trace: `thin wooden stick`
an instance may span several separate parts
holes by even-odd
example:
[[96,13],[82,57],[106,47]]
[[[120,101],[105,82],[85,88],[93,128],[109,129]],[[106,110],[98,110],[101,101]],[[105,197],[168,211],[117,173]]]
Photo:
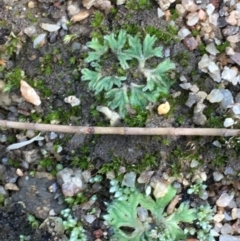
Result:
[[162,128],[141,128],[119,127],[99,127],[79,126],[57,125],[45,124],[31,123],[15,122],[4,120],[0,120],[0,127],[10,128],[17,129],[26,129],[38,131],[49,131],[65,133],[91,134],[109,134],[114,135],[112,134],[119,135],[160,135],[181,136],[179,135],[188,136],[240,136],[240,129],[213,128],[174,128],[170,127]]

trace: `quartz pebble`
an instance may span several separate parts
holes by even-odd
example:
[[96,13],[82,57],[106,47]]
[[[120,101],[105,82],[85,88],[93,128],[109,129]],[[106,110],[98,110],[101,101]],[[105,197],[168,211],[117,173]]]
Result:
[[56,139],[57,138],[57,134],[54,132],[50,132],[50,140]]
[[179,14],[181,16],[185,14],[186,10],[182,4],[176,4],[175,8],[176,10]]
[[141,222],[145,222],[147,220],[148,216],[148,210],[142,207],[137,207],[137,211],[138,217],[139,218]]
[[199,164],[200,163],[196,160],[192,160],[190,166],[192,168],[194,168],[198,166]]
[[128,172],[130,173],[126,173],[124,176],[122,183],[123,186],[128,186],[126,187],[134,188],[135,186],[136,177],[136,173],[134,172]]
[[178,32],[178,36],[180,40],[182,40],[186,37],[192,33],[186,28],[185,27],[181,28]]
[[217,172],[213,172],[213,175],[214,181],[218,182],[219,181],[223,179],[223,177],[224,177],[222,173],[215,171]]
[[217,206],[221,207],[225,207],[228,206],[229,202],[230,203],[234,196],[234,194],[229,195],[228,193],[225,193],[221,194],[221,195],[216,202]]
[[176,1],[177,0],[159,0],[157,1],[161,9],[164,11],[168,9],[172,3]]
[[29,1],[31,2],[28,2],[28,8],[31,9],[35,7],[35,3],[33,1]]
[[60,29],[60,26],[59,26],[55,24],[42,23],[41,25],[41,29],[42,28],[47,31],[52,32],[54,32]]
[[219,53],[220,53],[216,48],[214,43],[211,43],[206,46],[206,51],[211,54],[215,56]]
[[238,34],[230,36],[227,37],[227,41],[229,41],[231,43],[238,43],[240,40],[240,35]]
[[80,99],[75,96],[71,95],[72,96],[69,96],[65,98],[64,97],[64,102],[67,103],[69,103],[72,107],[80,105],[81,102]]
[[223,96],[223,98],[220,104],[222,108],[227,109],[228,107],[228,106],[232,105],[234,101],[233,98],[232,93],[227,89],[222,89],[221,92]]
[[240,208],[233,208],[231,212],[231,215],[233,220],[239,218],[240,218]]
[[68,5],[67,10],[69,15],[72,16],[79,13],[80,11],[80,9],[77,3],[73,4],[72,1],[69,1],[70,4]]
[[213,89],[209,95],[207,96],[207,100],[209,100],[209,102],[214,103],[221,102],[223,99],[223,93],[222,95],[221,90],[217,89]]
[[97,105],[96,110],[102,113],[106,116],[106,118],[110,120],[110,125],[113,126],[117,126],[120,122],[121,118],[119,114],[117,112],[113,111],[112,110],[105,106],[98,106]]
[[80,169],[76,169],[64,168],[64,169],[58,172],[57,175],[57,181],[60,186],[61,186],[63,194],[66,196],[73,196],[86,188],[86,184],[84,182],[83,175],[82,177],[82,172]]
[[189,13],[187,16],[187,25],[189,26],[193,26],[198,23],[199,19],[199,16],[197,12],[192,12],[194,13]]
[[203,111],[206,107],[206,105],[201,102],[203,101],[199,101],[194,108],[194,114],[198,113],[202,113]]
[[230,11],[230,15],[226,17],[226,22],[231,25],[237,25],[237,20],[236,16],[238,15],[237,12],[238,11],[232,11],[231,13]]
[[219,237],[219,241],[239,241],[240,240],[240,236],[225,235],[220,235]]
[[33,48],[41,47],[45,44],[46,40],[46,34],[44,33],[39,35],[34,39],[33,44]]
[[167,185],[166,184],[159,181],[158,182],[154,184],[154,190],[153,194],[155,198],[159,198],[165,196],[168,191]]
[[18,191],[19,189],[17,185],[13,183],[6,183],[4,186],[5,190],[7,190]]
[[224,214],[221,213],[219,214],[214,215],[213,220],[218,223],[220,223],[224,218]]
[[221,233],[224,234],[228,234],[232,233],[232,228],[230,224],[226,223],[222,226],[221,231]]
[[181,5],[182,3],[182,7],[183,5],[185,9],[190,12],[196,12],[198,10],[198,6],[195,4],[194,0],[182,0]]
[[157,10],[158,18],[160,18],[164,16],[165,15],[164,11],[162,11],[159,7]]
[[235,122],[234,121],[232,118],[226,118],[224,121],[224,125],[223,123],[224,127],[228,128],[226,127],[232,127],[230,126],[234,125]]
[[183,43],[185,47],[187,47],[190,51],[194,51],[192,50],[197,49],[198,45],[198,43],[194,37],[186,37],[185,39],[184,37]]
[[188,90],[192,87],[191,83],[187,82],[187,83],[180,84],[179,86],[183,89]]
[[210,5],[209,3],[206,7],[206,11],[209,16],[212,15],[215,9],[214,5],[210,3]]
[[232,108],[233,113],[237,115],[240,115],[240,105],[234,105]]
[[199,96],[198,96],[194,93],[190,92],[189,95],[188,99],[185,104],[187,106],[191,108],[192,106],[200,100]]
[[231,82],[232,79],[235,78],[238,72],[236,68],[229,68],[226,66],[225,66],[223,71],[221,75],[222,79],[226,80],[230,82]]
[[194,113],[193,120],[194,124],[202,126],[205,125],[205,124],[207,120],[206,116],[201,112],[199,113]]
[[[217,140],[215,140],[215,142],[214,140],[212,144],[217,147],[220,148],[222,147],[221,143]],[[216,181],[218,180],[213,179]],[[213,175],[214,175],[214,174],[213,173]]]

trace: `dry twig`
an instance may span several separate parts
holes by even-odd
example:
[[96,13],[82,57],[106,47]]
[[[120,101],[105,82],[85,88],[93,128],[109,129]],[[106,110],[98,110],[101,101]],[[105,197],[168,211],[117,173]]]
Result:
[[105,127],[83,126],[79,126],[57,125],[45,124],[31,123],[15,122],[4,120],[0,120],[0,127],[10,128],[17,129],[29,129],[37,131],[49,131],[65,133],[91,134],[104,134],[127,135],[163,135],[178,136],[182,135],[189,136],[240,136],[240,129],[213,128],[175,128],[171,127],[163,128],[143,128],[133,127],[135,128],[127,127]]

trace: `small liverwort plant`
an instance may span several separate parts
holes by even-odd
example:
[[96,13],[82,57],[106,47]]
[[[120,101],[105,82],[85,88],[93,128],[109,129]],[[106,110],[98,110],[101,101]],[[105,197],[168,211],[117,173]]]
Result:
[[188,194],[195,194],[199,196],[201,198],[205,200],[208,196],[207,191],[206,192],[207,185],[203,184],[203,180],[202,179],[198,179],[197,181],[196,179],[196,183],[191,185],[189,189],[187,190]]
[[179,241],[185,240],[190,237],[196,237],[200,241],[215,241],[215,238],[212,236],[210,231],[212,227],[211,223],[213,220],[213,209],[208,205],[201,205],[195,208],[190,208],[188,202],[182,202],[176,205],[174,209],[170,214],[166,211],[168,206],[174,198],[177,192],[177,190],[171,185],[167,186],[167,191],[165,195],[159,198],[154,198],[152,194],[151,188],[145,187],[145,194],[142,192],[134,185],[130,187],[116,180],[111,180],[109,192],[112,194],[113,200],[111,203],[107,203],[107,214],[103,216],[106,222],[110,227],[114,233],[110,240],[113,241],[158,241]]
[[163,60],[162,46],[154,47],[157,40],[157,36],[146,35],[142,42],[138,36],[128,35],[124,30],[120,30],[118,34],[113,33],[105,36],[102,43],[98,39],[94,38],[89,42],[88,46],[92,51],[89,52],[85,62],[90,64],[89,68],[84,68],[81,72],[83,81],[88,81],[88,88],[96,95],[102,92],[107,103],[108,107],[114,110],[118,109],[120,115],[124,117],[129,113],[136,109],[144,110],[147,105],[151,102],[156,102],[159,97],[164,93],[168,93],[170,87],[173,81],[171,79],[169,75],[169,71],[174,69],[175,65],[168,58]]
[[[115,182],[111,181],[111,186],[110,191],[114,194],[115,200],[107,206],[108,214],[103,217],[113,230],[114,234],[111,240],[124,241],[128,240],[135,241],[155,240],[168,241],[174,241],[185,240],[186,236],[185,232],[179,226],[180,223],[190,223],[197,218],[195,209],[190,209],[187,203],[184,202],[179,205],[172,214],[168,215],[165,211],[166,206],[169,204],[176,194],[176,189],[169,185],[167,193],[162,197],[155,199],[140,192],[136,189],[132,188],[126,188],[126,191]],[[149,214],[144,219],[139,216],[139,210]]]
[[85,231],[82,226],[77,220],[78,219],[73,218],[71,214],[71,210],[70,209],[66,209],[61,211],[61,214],[65,220],[63,222],[65,232],[67,233],[69,237],[69,241],[87,241],[87,237],[85,233]]

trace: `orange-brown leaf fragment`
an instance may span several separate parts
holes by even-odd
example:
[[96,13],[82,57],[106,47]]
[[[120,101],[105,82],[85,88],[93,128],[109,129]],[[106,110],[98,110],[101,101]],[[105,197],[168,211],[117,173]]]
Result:
[[86,11],[82,11],[77,14],[74,15],[71,19],[72,22],[76,22],[81,21],[88,17],[89,15],[89,11],[85,10]]
[[0,65],[5,67],[6,65],[6,60],[0,59]]
[[26,101],[36,106],[38,106],[42,103],[41,102],[40,98],[36,92],[26,81],[22,80],[21,79],[20,85],[21,83],[20,89],[22,96]]

